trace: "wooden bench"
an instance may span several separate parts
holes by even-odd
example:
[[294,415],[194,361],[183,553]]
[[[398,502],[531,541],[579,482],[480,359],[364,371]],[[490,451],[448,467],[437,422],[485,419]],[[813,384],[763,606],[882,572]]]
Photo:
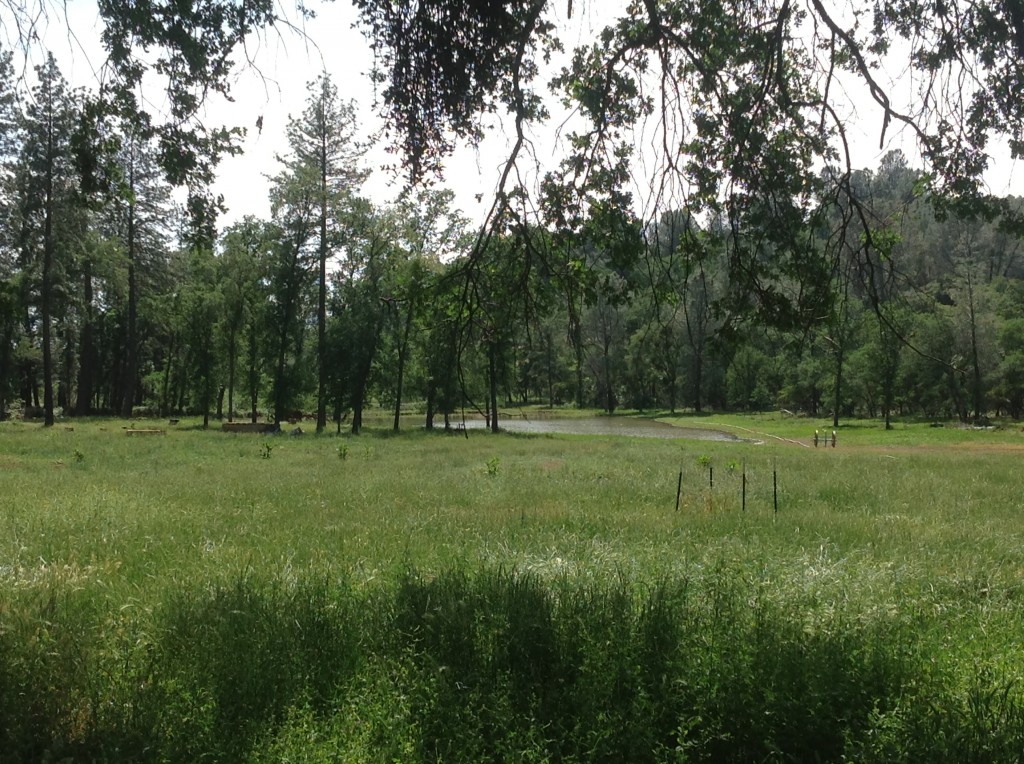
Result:
[[145,428],[143,429],[126,429],[126,435],[130,436],[141,435],[165,435],[165,429]]
[[270,432],[275,430],[275,425],[272,423],[260,422],[262,423],[240,422],[224,422],[221,427],[222,431],[226,432],[245,433],[256,433],[260,434]]

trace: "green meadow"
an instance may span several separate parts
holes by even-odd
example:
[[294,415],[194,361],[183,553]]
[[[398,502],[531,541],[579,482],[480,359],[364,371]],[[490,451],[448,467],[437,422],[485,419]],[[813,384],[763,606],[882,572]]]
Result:
[[365,432],[361,437],[226,434],[186,420],[158,435],[129,436],[121,420],[69,421],[48,429],[22,422],[0,422],[0,757],[9,761],[482,762],[1020,761],[1024,754],[1024,435],[1017,426],[980,431],[902,423],[889,433],[873,422],[840,427],[837,447],[808,447],[814,429],[831,434],[831,424],[777,415],[673,418],[676,424],[722,429],[759,443],[569,436]]

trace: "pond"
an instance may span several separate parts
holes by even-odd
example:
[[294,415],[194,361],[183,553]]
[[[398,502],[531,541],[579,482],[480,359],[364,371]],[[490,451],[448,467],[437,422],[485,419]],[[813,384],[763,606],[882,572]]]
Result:
[[[515,433],[544,434],[548,433],[586,435],[617,435],[622,436],[721,441],[728,442],[751,442],[728,433],[715,430],[674,426],[666,423],[640,417],[622,416],[603,416],[597,417],[562,418],[532,418],[508,417],[499,419],[499,427],[504,431]],[[486,422],[482,419],[466,419],[466,429],[486,429]]]

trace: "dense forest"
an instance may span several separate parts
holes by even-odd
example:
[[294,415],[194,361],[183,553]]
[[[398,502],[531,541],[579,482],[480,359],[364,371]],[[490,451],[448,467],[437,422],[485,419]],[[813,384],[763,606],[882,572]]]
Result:
[[[756,254],[773,220],[747,212],[741,219],[671,210],[644,224],[629,213],[627,196],[586,234],[570,236],[512,215],[485,230],[472,230],[448,192],[434,188],[406,192],[390,203],[371,202],[361,191],[369,172],[354,110],[326,75],[309,84],[306,110],[288,124],[289,147],[270,183],[270,219],[247,218],[223,228],[177,203],[159,159],[166,147],[130,133],[106,135],[83,131],[83,94],[70,88],[52,57],[38,70],[30,92],[19,90],[7,55],[0,73],[0,161],[0,414],[23,413],[53,423],[55,416],[189,414],[227,419],[313,417],[322,431],[331,420],[358,433],[366,407],[383,407],[395,417],[411,408],[422,413],[429,428],[461,411],[487,412],[518,403],[651,410],[787,409],[815,415],[981,420],[992,415],[1024,416],[1024,263],[1020,238],[994,218],[959,216],[932,204],[921,176],[897,150],[886,155],[878,168],[854,171],[848,185],[856,194],[813,197],[801,236],[804,260],[793,273],[779,272],[751,306],[752,279],[737,279],[736,252],[744,246]],[[115,147],[102,184],[92,182],[83,141]],[[862,226],[844,225],[854,208]]]

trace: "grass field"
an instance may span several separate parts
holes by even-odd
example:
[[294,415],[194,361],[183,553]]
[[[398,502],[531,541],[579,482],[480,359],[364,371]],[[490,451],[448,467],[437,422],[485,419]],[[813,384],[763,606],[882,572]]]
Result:
[[203,431],[187,420],[159,435],[127,437],[121,421],[67,422],[50,429],[18,422],[0,423],[0,757],[12,762],[41,760],[456,762],[1020,761],[1024,756],[1024,474],[1024,435],[1017,426],[981,431],[902,424],[887,433],[875,422],[842,426],[836,449],[807,447],[815,427],[831,434],[829,422],[766,415],[678,418],[679,424],[727,429],[763,444],[596,437],[374,432],[352,437],[271,437]]

